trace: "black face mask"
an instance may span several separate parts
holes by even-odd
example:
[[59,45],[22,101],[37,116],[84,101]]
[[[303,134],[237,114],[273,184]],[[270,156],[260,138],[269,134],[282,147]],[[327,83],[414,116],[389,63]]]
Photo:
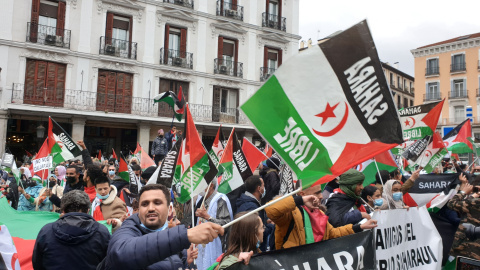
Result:
[[136,161],[132,161],[131,164],[133,165],[137,165],[137,162]]
[[54,187],[57,183],[57,181],[55,180],[50,180],[49,182],[49,186],[50,188]]
[[75,183],[77,179],[76,178],[76,177],[75,177],[70,176],[66,177],[67,182],[71,184]]
[[163,138],[165,136],[163,135],[159,135],[160,138]]

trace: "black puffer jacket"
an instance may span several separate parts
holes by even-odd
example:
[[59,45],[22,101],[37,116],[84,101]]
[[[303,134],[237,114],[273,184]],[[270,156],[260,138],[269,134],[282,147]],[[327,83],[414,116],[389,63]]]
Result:
[[110,238],[110,234],[106,227],[98,223],[88,214],[75,212],[66,214],[55,222],[45,225],[40,231],[37,237],[32,257],[33,268],[36,269],[96,269],[97,265],[105,258]]
[[356,200],[344,194],[339,193],[335,193],[329,198],[326,204],[327,210],[326,214],[329,218],[329,223],[335,227],[343,226],[349,224],[356,224],[362,220],[362,216],[361,212],[357,209],[351,210],[356,204]]

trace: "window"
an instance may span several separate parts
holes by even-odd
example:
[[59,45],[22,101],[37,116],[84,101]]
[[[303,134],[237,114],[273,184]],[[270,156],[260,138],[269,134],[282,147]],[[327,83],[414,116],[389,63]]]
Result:
[[401,108],[401,98],[398,94],[397,99],[397,108]]
[[439,74],[439,60],[438,58],[434,58],[432,59],[428,59],[427,62],[427,66],[426,75],[430,75]]
[[454,108],[454,112],[455,122],[458,123],[462,121],[466,118],[464,106],[455,106]]
[[238,89],[226,88],[218,86],[214,86],[213,93],[213,108],[212,121],[217,122],[226,122],[235,123],[238,118],[238,110],[237,110],[239,98],[238,97]]
[[410,88],[410,92],[414,93],[413,92],[413,84],[411,81],[409,84]]
[[133,84],[133,74],[103,70],[99,70],[98,74],[97,95],[97,100],[96,107],[97,111],[104,111],[124,113],[131,113]]
[[56,106],[63,106],[65,88],[66,68],[65,64],[27,59],[24,95],[24,103],[41,105]]
[[165,50],[164,53],[165,64],[174,65],[182,64],[184,60],[176,59],[172,58],[186,58],[187,53],[186,52],[187,33],[187,29],[174,27],[167,25],[165,27],[165,41],[164,46]]
[[466,96],[465,81],[465,79],[454,79],[456,80],[452,80],[452,84],[451,89],[452,97],[461,97]]
[[407,86],[406,79],[403,80],[403,86],[405,90]]
[[408,107],[408,99],[406,98],[404,98],[403,108],[404,106],[404,108]]
[[113,20],[112,38],[120,40],[129,41],[130,22],[129,18],[122,17],[114,15]]
[[33,0],[32,0],[31,18],[30,33],[30,42],[37,42],[37,37],[41,39],[41,40],[45,40],[47,35],[54,36],[64,36],[65,12],[66,4],[62,1]]
[[401,88],[401,83],[400,76],[397,76],[397,86],[400,90]]
[[279,4],[278,2],[271,0],[270,0],[268,4],[268,13],[275,16],[279,15],[279,7],[278,9]]
[[169,41],[168,48],[171,49],[179,51],[180,49],[180,36],[181,34],[179,29],[171,28],[170,27],[169,37]]
[[457,71],[462,71],[466,69],[465,62],[465,54],[455,54],[457,55],[452,55],[452,61],[451,70],[452,72]]
[[414,104],[413,100],[410,100],[410,107],[414,106]]
[[390,85],[393,86],[394,86],[395,82],[394,84],[393,76],[393,73],[390,73]]
[[238,40],[233,40],[222,37],[219,37],[218,42],[218,62],[216,68],[219,73],[228,75],[233,76],[237,76],[238,46]]
[[426,99],[427,100],[431,100],[440,99],[440,94],[438,84],[438,82],[431,82],[427,84]]

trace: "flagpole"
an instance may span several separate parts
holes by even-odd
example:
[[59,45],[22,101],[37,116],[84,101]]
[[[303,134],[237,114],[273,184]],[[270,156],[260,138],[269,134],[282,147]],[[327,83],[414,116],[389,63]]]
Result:
[[[375,157],[374,158],[373,157],[374,161],[377,171],[378,175],[380,178],[383,190],[384,188],[385,190],[385,188],[381,174],[377,163]],[[391,210],[390,208],[390,204],[387,200],[387,204],[390,211]]]
[[249,216],[250,216],[266,208],[267,207],[272,205],[288,197],[296,194],[302,190],[302,188],[300,188],[296,190],[276,199],[271,201],[268,203],[260,207],[255,209],[240,217],[222,226],[225,229],[238,222]]
[[193,193],[193,182],[192,175],[193,171],[192,173],[192,168],[190,168],[190,177],[191,191],[190,195],[191,199],[191,203],[192,217],[192,224],[191,228],[193,228],[195,226],[194,221],[194,216],[195,216],[194,212],[194,208]]
[[[467,171],[470,167],[474,168],[472,167],[478,159],[480,157],[477,156],[473,162],[467,167]],[[470,169],[470,173],[472,170],[473,169]]]
[[[206,193],[203,198],[202,202],[201,207],[204,207],[204,201],[205,203],[206,195],[208,193]],[[215,181],[215,179],[211,181],[208,186],[207,191],[208,192],[213,181]]]

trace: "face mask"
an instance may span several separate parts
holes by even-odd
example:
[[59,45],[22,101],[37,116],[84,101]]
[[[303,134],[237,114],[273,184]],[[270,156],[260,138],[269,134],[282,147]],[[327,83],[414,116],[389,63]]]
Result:
[[77,179],[75,177],[69,176],[67,177],[66,178],[67,182],[70,183],[75,183]]
[[54,187],[57,183],[55,180],[51,180],[53,181],[49,181],[49,186],[50,188]]
[[96,193],[96,197],[102,200],[104,200],[108,198],[109,196],[109,194],[108,194],[104,196],[103,196],[98,193]]
[[163,138],[165,136],[163,135],[159,135],[160,138]]
[[480,172],[475,172],[474,175],[480,175]]
[[[141,222],[141,227],[145,228],[146,229],[151,232],[161,231],[165,230],[168,226],[168,214],[167,217],[165,220],[164,224],[161,228],[154,230],[148,228],[143,224]],[[173,206],[170,206],[169,209],[169,214],[171,211],[171,207]]]
[[403,195],[402,192],[396,192],[395,194],[394,192],[392,196],[394,201],[399,201],[401,200]]
[[266,194],[266,190],[264,187],[264,190],[261,196],[261,198],[265,198],[264,197]]
[[110,171],[108,172],[110,176],[111,176],[115,175],[115,171]]
[[374,206],[382,206],[383,204],[383,199],[381,198],[377,199],[375,199],[374,202]]

